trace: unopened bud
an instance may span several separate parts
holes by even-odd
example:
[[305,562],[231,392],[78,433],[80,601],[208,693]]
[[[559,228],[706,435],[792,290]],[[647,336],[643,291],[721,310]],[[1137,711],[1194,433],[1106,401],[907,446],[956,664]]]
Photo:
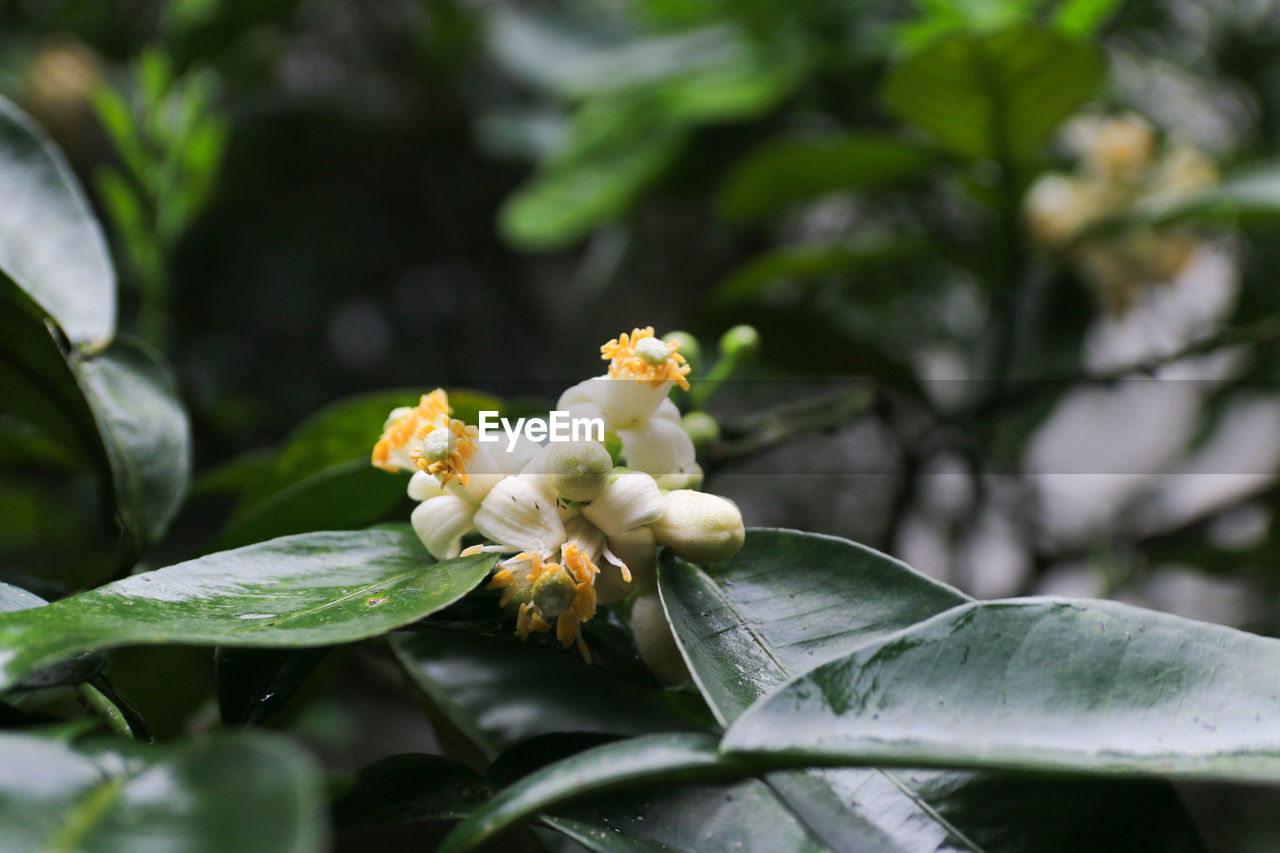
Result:
[[558,443],[550,445],[547,458],[547,469],[553,488],[558,495],[569,500],[582,503],[596,499],[608,485],[613,466],[609,452],[598,442],[583,441]]
[[706,412],[695,411],[684,414],[682,418],[682,426],[693,442],[696,448],[701,449],[707,445],[719,439],[720,435],[719,425],[715,418]]
[[746,361],[758,354],[760,347],[760,336],[756,329],[749,325],[738,325],[728,330],[720,339],[719,347],[723,356],[739,361]]
[[676,490],[665,494],[665,514],[651,527],[657,543],[669,548],[682,558],[694,564],[705,565],[722,561],[734,555],[744,543],[745,532],[741,515],[736,506],[728,500],[706,493],[689,490]]
[[676,342],[680,344],[678,352],[697,371],[697,363],[701,358],[701,350],[699,341],[692,334],[682,331],[674,331],[664,335],[663,340],[668,343]]
[[638,596],[633,602],[630,623],[637,648],[644,663],[659,682],[667,687],[684,683],[690,676],[687,666],[672,633],[657,592],[650,590]]
[[544,571],[532,584],[532,601],[547,619],[556,618],[571,607],[575,593],[575,584],[563,568],[557,566]]

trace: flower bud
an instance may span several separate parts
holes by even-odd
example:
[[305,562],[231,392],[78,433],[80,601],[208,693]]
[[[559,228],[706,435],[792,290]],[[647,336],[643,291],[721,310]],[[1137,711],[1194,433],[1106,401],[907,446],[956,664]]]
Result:
[[640,656],[655,678],[665,686],[675,686],[686,682],[690,676],[687,666],[672,633],[657,592],[650,589],[636,598],[632,606],[630,623]]
[[760,347],[760,336],[756,329],[749,325],[738,325],[726,331],[719,341],[719,347],[723,356],[740,362],[749,360],[758,354]]
[[704,474],[701,466],[694,462],[681,469],[655,477],[655,481],[661,490],[668,491],[686,489],[699,489],[704,481]]
[[686,331],[674,331],[665,335],[662,340],[668,343],[676,342],[680,344],[678,351],[691,366],[697,371],[699,362],[701,358],[701,351],[700,344],[696,337]]
[[599,497],[608,485],[613,466],[609,453],[600,443],[589,441],[557,443],[549,446],[546,465],[552,486],[558,496],[580,503],[589,502]]
[[693,411],[682,416],[682,426],[693,442],[696,448],[700,449],[719,439],[720,435],[719,425],[715,418],[706,412]]
[[694,564],[705,565],[722,561],[734,555],[744,543],[745,532],[741,516],[736,506],[728,500],[706,493],[689,490],[676,490],[665,494],[665,514],[651,527],[657,543],[669,548],[682,558]]
[[564,569],[558,566],[552,566],[543,572],[532,584],[532,601],[547,619],[555,618],[570,608],[573,602],[575,593],[575,584]]

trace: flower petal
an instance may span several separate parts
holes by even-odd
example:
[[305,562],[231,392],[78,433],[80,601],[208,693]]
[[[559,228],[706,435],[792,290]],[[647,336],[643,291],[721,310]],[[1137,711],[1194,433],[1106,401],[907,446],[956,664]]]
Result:
[[655,477],[672,474],[683,474],[691,470],[695,462],[695,450],[692,440],[680,424],[662,417],[655,417],[649,419],[642,427],[635,429],[619,430],[617,434],[622,444],[622,455],[628,467],[647,473]]
[[473,518],[476,512],[475,507],[455,495],[439,495],[423,502],[411,514],[411,523],[415,532],[431,554],[437,559],[447,559],[458,555],[462,537],[473,528]]
[[544,552],[558,548],[565,540],[565,530],[554,501],[550,501],[528,482],[518,477],[505,477],[489,491],[475,516],[475,528],[489,540],[514,550]]
[[661,518],[666,508],[662,494],[652,477],[645,473],[632,470],[620,474],[599,498],[584,507],[582,514],[608,536],[614,536],[654,522]]

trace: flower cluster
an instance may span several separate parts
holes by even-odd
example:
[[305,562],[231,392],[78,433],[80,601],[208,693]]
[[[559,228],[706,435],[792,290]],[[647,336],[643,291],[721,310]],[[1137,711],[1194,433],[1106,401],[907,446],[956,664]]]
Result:
[[1160,146],[1151,124],[1134,114],[1110,118],[1086,117],[1072,123],[1067,134],[1069,145],[1079,157],[1079,166],[1074,174],[1052,173],[1040,178],[1029,190],[1026,202],[1027,221],[1033,238],[1045,247],[1066,252],[1095,289],[1104,305],[1116,315],[1129,310],[1146,287],[1170,281],[1180,272],[1199,244],[1195,234],[1181,227],[1126,229],[1118,233],[1090,234],[1090,229],[1123,211],[1140,206],[1153,209],[1175,202],[1217,182],[1217,172],[1206,154],[1173,139]]
[[[477,428],[453,417],[446,392],[440,388],[422,396],[417,406],[394,409],[373,449],[372,464],[384,469],[413,471],[408,487],[409,496],[419,503],[411,517],[412,527],[434,558],[443,559],[485,551],[511,555],[498,562],[488,588],[502,590],[501,606],[515,610],[517,636],[553,631],[564,647],[575,645],[586,660],[591,660],[579,627],[595,615],[597,605],[615,602],[652,586],[657,546],[668,547],[687,560],[704,564],[725,559],[737,551],[745,538],[741,517],[733,503],[696,490],[702,479],[693,444],[668,394],[675,385],[688,390],[690,367],[681,353],[679,336],[665,341],[647,327],[623,334],[600,348],[609,371],[566,390],[556,406],[574,418],[596,418],[605,425],[604,440],[538,443],[521,436],[509,442],[481,442]],[[465,549],[462,541],[471,535],[479,540]]]

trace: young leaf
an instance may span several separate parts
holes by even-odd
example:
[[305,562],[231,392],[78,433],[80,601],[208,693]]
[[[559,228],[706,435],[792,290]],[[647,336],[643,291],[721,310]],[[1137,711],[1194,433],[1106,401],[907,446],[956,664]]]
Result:
[[328,831],[324,821],[319,780],[306,755],[278,737],[220,735],[181,745],[143,745],[117,739],[80,749],[54,739],[0,733],[0,825],[4,826],[4,847],[16,850],[144,850],[208,853],[230,850],[267,853],[307,853],[326,849]]
[[1108,601],[1028,599],[966,604],[858,649],[797,679],[742,715],[726,734],[725,751],[816,764],[886,763],[1073,773],[1280,782],[1280,699],[1272,675],[1280,665],[1280,641]]
[[385,633],[427,615],[459,599],[483,580],[496,558],[485,554],[434,563],[411,531],[396,529],[302,534],[208,556],[129,578],[31,610],[0,614],[0,690],[37,668],[80,652],[125,645],[166,644],[283,647],[309,647],[354,641]]
[[66,161],[35,123],[8,100],[0,98],[0,196],[7,201],[0,209],[0,268],[57,323],[73,343],[100,346],[109,342],[115,331],[115,277],[101,230]]
[[905,121],[914,124],[957,153],[973,159],[992,159],[1004,163],[1032,158],[1060,122],[1086,102],[1096,91],[1105,67],[1096,47],[1042,28],[1014,27],[989,34],[962,33],[940,40],[911,55],[889,74],[883,96],[888,107]]

